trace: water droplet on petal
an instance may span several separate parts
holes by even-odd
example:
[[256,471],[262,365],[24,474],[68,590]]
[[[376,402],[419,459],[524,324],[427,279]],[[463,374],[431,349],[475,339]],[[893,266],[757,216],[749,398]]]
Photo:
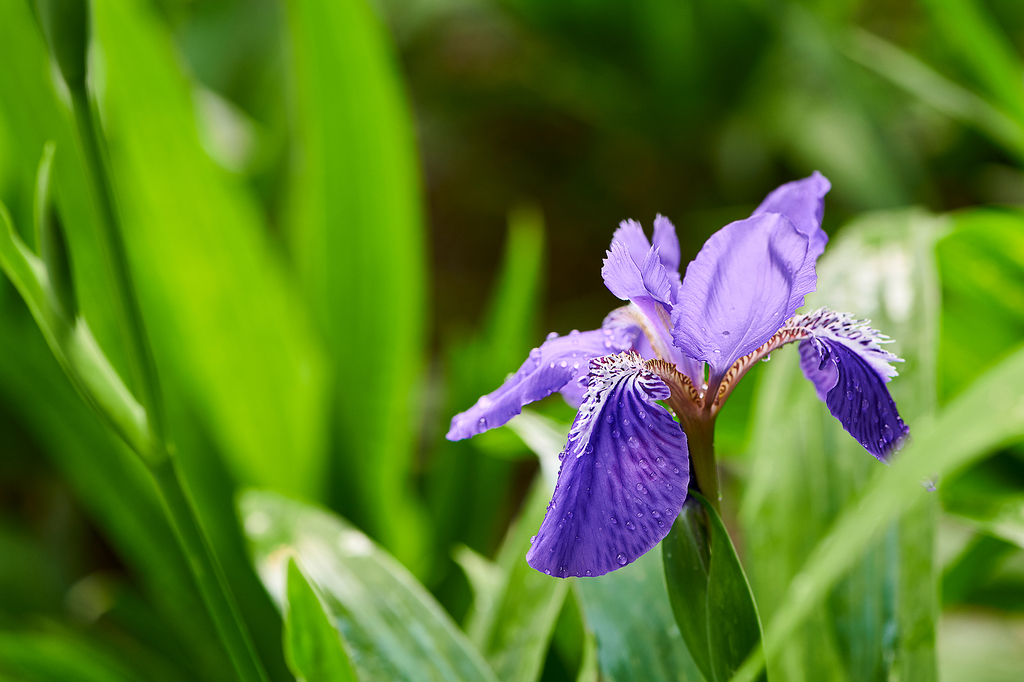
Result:
[[487,425],[487,423],[486,418],[481,417],[478,422],[478,426],[482,429],[486,429]]
[[617,519],[615,517],[611,517],[610,520],[610,521],[613,525],[617,525],[618,523]]
[[634,436],[630,436],[627,442],[628,442],[629,447],[635,450],[640,448],[640,444],[638,440]]
[[634,525],[631,521],[627,521],[625,525],[626,525],[627,529],[631,530],[631,531],[636,529]]
[[645,419],[646,415],[646,413],[642,410],[641,409],[638,413],[639,418],[641,419]]
[[537,535],[534,535],[530,537],[530,544],[533,545],[537,538]]
[[588,569],[585,573],[585,575],[589,576],[593,573],[589,570]]
[[589,454],[593,453],[594,449],[594,446],[590,443],[589,443],[584,447],[584,452],[585,454]]
[[546,575],[551,575],[551,571],[549,569],[545,569],[545,571],[544,571]]
[[549,368],[552,369],[555,367],[555,362],[552,361],[549,365]]
[[657,518],[655,519],[660,518],[660,514],[657,510],[653,510],[651,513],[652,517]]
[[869,403],[867,399],[863,399],[862,402],[861,407],[861,411],[865,412],[867,411],[869,407]]
[[854,394],[852,390],[848,390],[846,394],[847,400],[851,400],[852,401],[854,397]]
[[629,424],[630,423],[628,418],[623,418],[623,426],[628,426]]
[[678,467],[674,467],[673,470],[675,474],[677,474],[679,473],[679,469]]
[[619,565],[622,566],[626,565],[627,561],[627,557],[622,553],[620,553],[616,556],[616,560]]
[[723,331],[722,334],[724,336],[729,336],[730,334],[730,332],[726,330],[727,331]]
[[619,430],[614,428],[611,432],[611,436],[614,438],[619,438],[620,434]]
[[605,418],[606,422],[610,424],[614,423],[614,417],[612,414],[608,414]]
[[547,335],[546,340],[550,341],[556,339],[559,335],[555,332],[551,332]]

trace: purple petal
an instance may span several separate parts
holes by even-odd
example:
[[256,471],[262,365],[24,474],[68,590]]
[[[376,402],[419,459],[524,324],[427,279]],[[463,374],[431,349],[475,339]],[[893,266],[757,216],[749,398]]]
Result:
[[809,379],[814,381],[820,397],[823,387],[816,379],[826,374],[819,370],[816,377],[806,372],[805,357],[811,360],[818,358],[818,368],[826,368],[831,365],[835,383],[827,392],[825,402],[833,416],[841,422],[845,430],[873,455],[885,463],[895,451],[901,448],[909,432],[898,411],[885,385],[885,381],[858,352],[846,344],[830,339],[812,339],[801,342],[801,365]]
[[802,296],[815,290],[816,281],[815,264],[823,252],[828,239],[827,234],[821,229],[824,207],[824,197],[831,188],[830,182],[816,170],[811,176],[782,185],[769,194],[752,215],[768,213],[779,213],[786,216],[800,232],[808,237],[808,248],[805,261],[799,271],[794,289],[794,296]]
[[674,225],[666,218],[659,214],[655,217],[654,226],[653,245],[660,249],[660,259],[668,272],[678,272],[681,260],[679,243]]
[[633,262],[638,266],[642,263],[650,249],[651,245],[640,224],[633,220],[625,220],[620,223],[619,228],[613,233],[612,244],[618,243],[625,247]]
[[686,271],[678,303],[673,309],[672,319],[674,343],[689,357],[709,363],[712,377],[721,377],[735,361],[767,341],[793,314],[803,302],[803,295],[795,296],[794,287],[797,276],[806,259],[808,238],[796,229],[789,219],[777,213],[766,213],[731,223],[711,236]]
[[879,346],[887,339],[863,321],[844,313],[836,313],[825,308],[793,319],[792,324],[809,332],[813,336],[800,342],[801,366],[804,374],[815,386],[818,396],[851,435],[878,459],[885,461],[900,448],[909,432],[900,415],[885,385],[897,373],[890,363],[900,359]]
[[689,475],[686,436],[668,412],[655,401],[669,397],[668,387],[656,376],[644,368],[643,359],[633,352],[593,359],[590,365],[590,386],[570,433],[553,499],[526,559],[533,568],[557,577],[602,575],[626,565],[654,547],[668,532],[685,499]]
[[[639,332],[638,328],[621,325],[611,328],[582,332],[575,331],[563,337],[552,334],[545,343],[531,351],[529,357],[514,375],[508,378],[499,389],[480,398],[474,406],[453,418],[446,439],[461,440],[503,425],[521,412],[523,406],[563,389],[586,371],[590,359],[631,348]],[[569,388],[570,400],[573,391]]]

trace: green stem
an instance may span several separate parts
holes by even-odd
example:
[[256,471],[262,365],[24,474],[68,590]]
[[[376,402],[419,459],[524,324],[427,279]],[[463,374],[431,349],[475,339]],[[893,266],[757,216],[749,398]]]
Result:
[[105,263],[105,270],[111,281],[109,287],[118,325],[129,367],[130,385],[139,402],[145,409],[157,441],[163,441],[165,432],[158,377],[140,307],[131,276],[113,186],[109,172],[102,139],[87,92],[82,88],[71,88],[71,98],[80,141],[87,165],[87,169],[98,214],[97,227],[99,240]]
[[186,557],[200,592],[233,665],[240,682],[267,682],[268,679],[245,627],[225,576],[215,556],[211,542],[202,525],[176,457],[169,455],[151,469],[157,484],[166,513],[170,519],[176,536]]
[[709,418],[688,420],[684,425],[693,472],[697,488],[720,514],[720,498],[717,466],[714,449],[714,417]]

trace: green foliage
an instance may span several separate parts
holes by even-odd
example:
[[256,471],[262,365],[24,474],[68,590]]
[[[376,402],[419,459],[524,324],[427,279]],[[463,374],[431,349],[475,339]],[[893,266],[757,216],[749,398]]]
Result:
[[[0,680],[90,682],[261,679],[275,680],[478,680],[510,682],[725,680],[754,646],[737,679],[996,682],[1020,676],[1019,628],[1024,606],[1024,405],[1024,173],[1023,10],[1009,0],[922,0],[920,9],[870,4],[708,0],[571,3],[509,0],[499,3],[294,0],[21,0],[0,3],[0,518]],[[750,374],[718,422],[724,513],[689,504],[666,543],[618,572],[596,579],[557,580],[530,569],[523,558],[545,513],[572,411],[556,397],[480,438],[452,444],[441,439],[451,416],[500,384],[549,330],[594,329],[615,301],[601,287],[600,258],[618,219],[664,213],[676,221],[686,260],[712,230],[749,212],[767,189],[818,168],[832,179],[825,229],[845,223],[820,262],[818,293],[808,301],[871,318],[905,360],[890,386],[913,438],[889,468],[867,456],[821,405],[788,348]]]
[[356,677],[339,634],[316,594],[293,560],[289,560],[287,572],[287,601],[288,607],[285,630],[285,645],[291,669],[295,675],[309,682],[356,682]]
[[432,596],[398,562],[357,529],[336,515],[273,493],[252,491],[241,497],[240,510],[252,548],[257,569],[266,586],[283,610],[287,597],[285,590],[288,564],[294,556],[335,616],[336,626],[350,646],[352,663],[360,679],[495,681],[495,677],[482,658]]
[[693,501],[685,505],[662,546],[666,584],[676,623],[691,655],[706,679],[712,682],[729,680],[745,659],[761,642],[761,626],[748,582],[727,530],[712,505],[698,493],[690,491]]

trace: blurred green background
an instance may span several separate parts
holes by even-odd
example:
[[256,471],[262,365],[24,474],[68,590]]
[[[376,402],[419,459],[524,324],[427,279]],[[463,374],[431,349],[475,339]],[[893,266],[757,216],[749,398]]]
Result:
[[[539,469],[531,449],[506,428],[465,443],[443,441],[449,419],[512,372],[547,332],[595,328],[618,302],[600,281],[600,262],[618,220],[666,215],[677,225],[685,263],[716,228],[747,215],[774,186],[819,170],[832,180],[823,227],[835,238],[822,262],[819,304],[871,317],[908,361],[892,388],[911,428],[937,414],[1024,342],[1024,4],[1010,0],[791,1],[727,0],[377,0],[96,0],[91,66],[132,268],[164,387],[170,429],[209,531],[273,679],[286,679],[277,615],[247,558],[234,495],[245,486],[268,488],[327,506],[361,528],[412,571],[459,623],[472,615],[470,581],[452,558],[460,546],[494,558]],[[5,278],[0,283],[0,668],[11,679],[72,679],[19,669],[17,657],[32,646],[123,666],[129,679],[227,679],[225,664],[143,470],[79,400],[61,373],[16,291]],[[891,524],[769,670],[786,680],[935,679],[934,656],[942,680],[1020,680],[1024,673],[1024,454],[1017,437],[1001,440],[939,479],[939,491]],[[788,358],[752,371],[718,422],[727,523],[747,567],[766,624],[810,550],[880,466],[845,442]],[[0,11],[0,197],[29,242],[36,168],[46,140],[56,140],[56,210],[67,233],[79,305],[115,368],[126,369],[92,228],[95,221],[63,89],[29,2],[8,0]],[[551,616],[537,674],[546,680],[575,679],[587,656],[584,603],[613,597],[576,589]],[[560,424],[573,412],[556,397],[537,409]],[[601,656],[604,677],[629,680],[607,657]]]

